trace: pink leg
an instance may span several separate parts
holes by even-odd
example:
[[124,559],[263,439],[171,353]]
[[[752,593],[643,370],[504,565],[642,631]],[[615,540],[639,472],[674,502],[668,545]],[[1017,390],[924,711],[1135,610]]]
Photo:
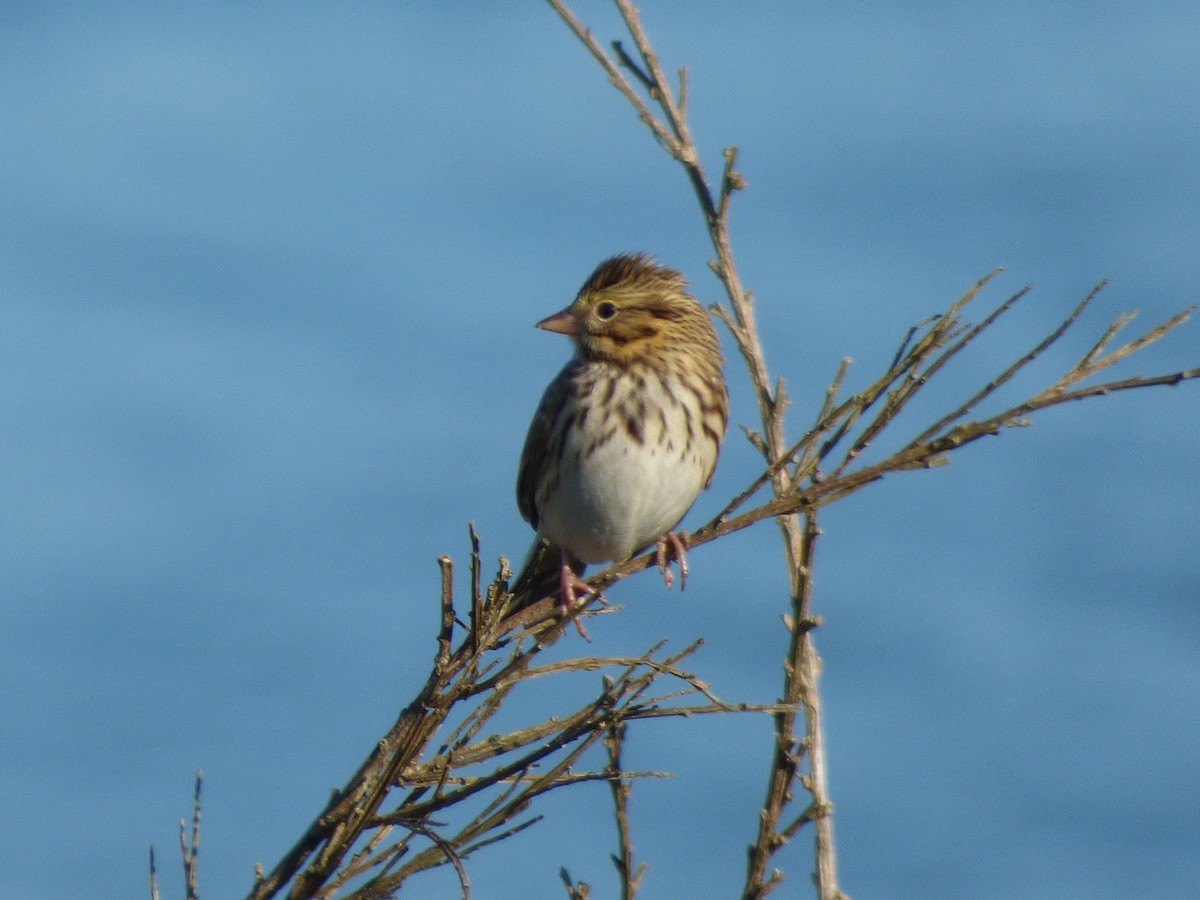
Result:
[[590,637],[577,614],[578,595],[594,595],[597,600],[604,604],[604,597],[573,572],[564,551],[562,558],[562,566],[560,576],[560,589],[559,610],[562,618],[570,618],[581,637],[590,642]]
[[667,544],[670,543],[673,549],[679,565],[681,581],[681,591],[685,587],[688,570],[686,554],[686,547],[688,540],[688,535],[685,530],[678,533],[670,532],[660,537],[656,543],[656,562],[663,574],[664,582],[668,590],[672,587],[674,579],[669,567],[669,562],[667,556]]

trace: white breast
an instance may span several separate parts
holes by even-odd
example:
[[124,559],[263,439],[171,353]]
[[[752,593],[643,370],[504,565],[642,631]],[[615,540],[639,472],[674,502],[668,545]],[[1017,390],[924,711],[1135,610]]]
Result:
[[[589,414],[583,429],[571,429],[564,446],[566,464],[555,487],[539,495],[540,533],[588,564],[624,559],[674,528],[699,495],[718,448],[701,432],[702,413],[695,395],[676,383],[668,394],[654,379],[641,383],[636,397],[619,388],[605,408],[606,415]],[[640,442],[622,423],[621,416],[636,414],[642,425]]]

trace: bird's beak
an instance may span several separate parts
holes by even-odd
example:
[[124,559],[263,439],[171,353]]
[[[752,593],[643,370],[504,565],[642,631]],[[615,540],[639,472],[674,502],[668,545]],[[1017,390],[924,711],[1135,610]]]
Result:
[[548,331],[566,335],[574,335],[578,333],[578,325],[570,307],[538,322],[535,327]]

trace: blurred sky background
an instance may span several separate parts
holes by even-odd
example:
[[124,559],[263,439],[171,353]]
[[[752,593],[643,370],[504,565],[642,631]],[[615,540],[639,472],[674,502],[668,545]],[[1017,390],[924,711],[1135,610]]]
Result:
[[[15,1],[0,9],[0,790],[0,898],[145,897],[147,845],[157,845],[164,897],[182,897],[175,837],[197,766],[206,771],[201,889],[206,898],[237,897],[290,846],[422,683],[434,649],[439,553],[467,561],[467,521],[478,523],[486,558],[523,556],[531,536],[513,501],[517,454],[542,388],[568,357],[568,343],[531,325],[566,304],[596,263],[613,252],[642,249],[687,272],[701,300],[721,299],[690,187],[545,3],[36,3]],[[815,593],[843,888],[859,898],[1185,897],[1200,881],[1200,553],[1200,384],[1186,384],[1049,410],[1030,427],[966,448],[946,468],[890,478],[826,512]],[[733,238],[743,280],[756,294],[771,367],[793,395],[792,437],[804,433],[842,356],[854,357],[850,390],[881,372],[908,326],[944,308],[995,265],[1007,267],[972,318],[1032,281],[1036,290],[914,407],[885,447],[898,445],[1038,342],[1101,277],[1112,281],[1082,324],[988,409],[1047,385],[1126,309],[1144,330],[1200,298],[1200,5],[1189,2],[645,3],[643,17],[667,68],[690,67],[692,125],[714,175],[724,146],[737,143],[749,189],[736,197]],[[736,897],[770,759],[767,719],[711,719],[636,727],[626,755],[632,769],[674,769],[679,777],[634,789],[635,844],[649,866],[644,897]],[[590,624],[596,654],[638,654],[658,639],[709,641],[692,663],[726,701],[777,697],[787,597],[777,530],[767,523],[696,552],[685,595],[645,574],[610,592],[624,610]],[[597,784],[549,800],[544,823],[468,862],[476,897],[562,898],[559,865],[613,897],[608,790]],[[684,524],[699,525],[759,471],[736,425],[757,420],[747,382],[727,337],[734,423],[715,483]],[[1115,373],[1155,374],[1200,364],[1200,326],[1193,322]],[[790,880],[778,896],[810,897],[808,835],[779,856]],[[576,10],[603,40],[623,36],[611,6],[590,0]],[[448,869],[413,882],[413,897],[458,897]],[[570,701],[544,696],[512,714],[524,722]]]

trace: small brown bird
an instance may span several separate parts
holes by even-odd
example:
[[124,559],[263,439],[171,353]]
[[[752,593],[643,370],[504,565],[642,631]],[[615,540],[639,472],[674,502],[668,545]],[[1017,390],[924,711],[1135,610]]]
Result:
[[683,579],[687,573],[684,541],[672,533],[699,494],[710,483],[727,426],[728,401],[718,337],[706,309],[688,293],[683,275],[640,254],[614,256],[597,267],[568,308],[536,324],[540,328],[572,337],[575,355],[546,389],[531,424],[522,452],[517,483],[518,507],[540,536],[513,591],[526,587],[539,599],[557,588],[562,614],[571,617],[583,638],[588,636],[576,616],[577,594],[596,593],[580,578],[586,564],[623,560],[657,542],[658,560],[668,587],[673,583],[665,555],[668,541],[674,547]]

